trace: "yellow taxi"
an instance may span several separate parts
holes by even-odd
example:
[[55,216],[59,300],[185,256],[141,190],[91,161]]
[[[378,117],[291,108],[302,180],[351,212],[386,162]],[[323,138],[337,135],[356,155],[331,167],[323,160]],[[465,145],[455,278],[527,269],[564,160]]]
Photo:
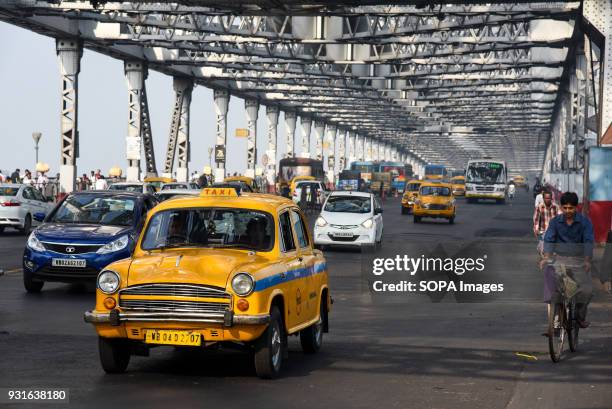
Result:
[[199,196],[176,198],[164,201],[149,212],[144,229],[137,241],[132,257],[108,265],[98,276],[95,310],[85,312],[85,321],[93,324],[99,337],[99,354],[102,367],[108,373],[120,373],[126,370],[132,354],[147,355],[149,348],[160,345],[204,348],[230,342],[252,351],[257,375],[263,378],[274,378],[279,374],[283,360],[287,357],[287,336],[299,334],[302,348],[307,353],[313,353],[321,349],[323,332],[328,332],[328,314],[331,304],[326,261],[322,253],[314,248],[304,215],[292,201],[278,196],[250,193],[239,195],[232,188],[205,188]]
[[455,201],[452,192],[452,185],[447,183],[425,182],[420,185],[418,197],[415,202],[413,211],[414,217],[414,223],[419,223],[423,217],[440,218],[448,218],[449,224],[453,224],[455,219],[456,211]]
[[516,187],[525,187],[527,184],[525,177],[519,175],[512,178]]
[[144,183],[151,184],[155,189],[158,193],[160,190],[162,185],[166,183],[171,183],[176,182],[176,179],[167,177],[156,177],[151,176],[153,177],[147,177],[143,179]]
[[456,176],[452,178],[451,178],[450,182],[452,186],[452,191],[453,195],[458,196],[465,196],[465,177],[463,176]]
[[253,178],[245,176],[234,176],[230,177],[225,177],[224,182],[228,183],[235,182],[242,183],[248,186],[249,186],[250,190],[254,192],[259,192],[258,186]]
[[312,180],[318,180],[313,176],[296,176],[290,180],[290,197],[293,197],[293,194],[295,191],[297,183],[301,181]]
[[401,214],[408,214],[412,211],[415,201],[418,196],[418,192],[420,187],[423,182],[419,180],[414,179],[408,181],[405,185],[404,191],[401,202]]

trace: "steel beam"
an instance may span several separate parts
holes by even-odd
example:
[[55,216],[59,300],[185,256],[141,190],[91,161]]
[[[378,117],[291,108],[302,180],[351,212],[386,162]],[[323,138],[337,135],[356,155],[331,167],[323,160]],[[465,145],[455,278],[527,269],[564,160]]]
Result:
[[316,119],[314,128],[315,132],[315,159],[319,160],[323,160],[323,137],[325,130],[325,126],[326,126],[325,122]]
[[266,113],[268,121],[268,144],[266,154],[267,158],[266,171],[266,179],[269,186],[269,192],[276,192],[276,169],[277,135],[279,116],[279,110],[278,106],[272,105],[266,106]]
[[190,79],[175,77],[173,81],[173,86],[175,93],[175,102],[172,110],[171,123],[168,140],[164,170],[164,177],[172,177],[177,147],[179,144],[179,167],[181,168],[180,175],[177,169],[177,178],[186,179],[188,176],[188,170],[187,165],[189,158],[189,122],[189,110],[191,99],[191,95],[193,87],[193,83]]
[[300,157],[305,158],[310,158],[310,139],[312,119],[311,117],[302,115],[300,118],[301,136],[302,136],[301,141],[301,151],[299,154]]
[[259,110],[259,101],[254,99],[245,99],[245,107],[247,118],[247,127],[248,131],[247,144],[247,163],[246,176],[253,178],[255,178],[255,171],[257,159],[257,122]]
[[[219,182],[224,180],[226,173],[226,158],[227,154],[226,150],[227,132],[227,115],[230,96],[229,92],[227,90],[215,89],[213,93],[216,117],[215,162],[214,181]],[[223,158],[220,157],[216,154],[223,152]]]
[[285,157],[290,158],[295,156],[295,134],[297,118],[297,113],[293,110],[285,111],[286,139],[286,148]]

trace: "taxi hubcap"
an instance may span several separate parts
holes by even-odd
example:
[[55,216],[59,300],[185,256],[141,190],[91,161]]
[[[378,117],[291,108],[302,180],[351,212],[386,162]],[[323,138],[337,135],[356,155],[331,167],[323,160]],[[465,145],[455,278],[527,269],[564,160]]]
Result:
[[280,359],[281,345],[281,340],[279,332],[277,327],[273,325],[272,330],[272,341],[271,339],[272,345],[272,362],[275,367],[277,367],[279,363]]

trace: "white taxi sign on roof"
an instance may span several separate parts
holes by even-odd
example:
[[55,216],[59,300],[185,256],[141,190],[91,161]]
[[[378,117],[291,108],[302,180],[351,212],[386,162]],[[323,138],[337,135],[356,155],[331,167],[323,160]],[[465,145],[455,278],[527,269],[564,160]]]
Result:
[[229,187],[227,188],[204,188],[199,196],[204,197],[218,197],[229,196],[234,197],[238,196],[236,189]]

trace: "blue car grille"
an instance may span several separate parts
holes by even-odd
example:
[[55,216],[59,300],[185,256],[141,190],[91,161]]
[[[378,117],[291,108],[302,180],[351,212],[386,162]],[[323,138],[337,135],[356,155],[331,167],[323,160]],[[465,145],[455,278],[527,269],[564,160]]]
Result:
[[62,244],[46,242],[42,242],[46,249],[55,252],[65,254],[77,254],[94,253],[102,247],[102,245],[82,245]]

